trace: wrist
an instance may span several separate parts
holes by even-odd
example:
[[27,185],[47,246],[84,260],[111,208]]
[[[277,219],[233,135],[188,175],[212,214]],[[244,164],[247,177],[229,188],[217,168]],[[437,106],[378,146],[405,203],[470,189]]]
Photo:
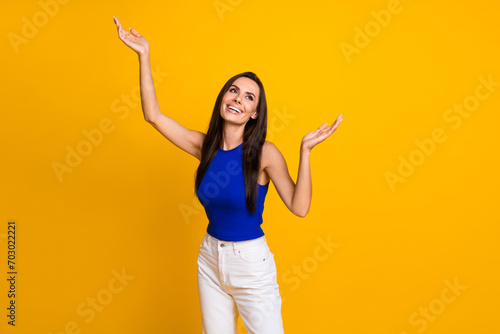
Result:
[[150,56],[149,50],[144,50],[146,51],[140,52],[137,53],[139,58],[139,60],[149,60]]
[[301,145],[300,149],[300,153],[305,155],[309,155],[311,151],[311,149],[309,148],[307,148],[302,145]]

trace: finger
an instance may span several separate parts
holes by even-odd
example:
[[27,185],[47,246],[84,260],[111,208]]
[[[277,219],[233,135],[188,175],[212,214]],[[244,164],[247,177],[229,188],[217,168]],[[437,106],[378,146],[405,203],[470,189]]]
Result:
[[127,31],[120,25],[118,28],[119,37],[123,40],[127,39],[127,40],[134,35],[131,34]]
[[320,133],[320,136],[326,135],[326,137],[330,136],[336,129],[338,125],[337,122],[334,122],[332,125]]
[[342,120],[343,120],[341,116],[339,116],[332,125],[329,130],[334,129],[336,129]]
[[315,130],[311,132],[313,133],[317,133],[321,131],[322,131],[322,127],[324,126],[324,124],[322,125]]
[[120,27],[121,25],[119,20],[114,15],[113,17],[116,25]]
[[117,18],[113,16],[116,21],[119,35],[121,38],[125,38],[128,34],[129,35],[131,34],[123,28],[121,24]]
[[333,124],[323,130],[322,132],[329,132],[335,125],[336,127],[336,122],[333,123]]
[[132,34],[137,37],[143,37],[133,28],[129,28]]
[[117,28],[119,35],[121,32],[122,34],[124,30],[123,29],[118,19],[116,18],[115,17],[116,22],[115,22],[117,26]]
[[340,122],[341,121],[336,121],[330,128],[328,132],[331,133],[336,130]]
[[317,130],[321,130],[325,129],[328,124],[329,123],[325,123],[321,125]]
[[337,128],[339,123],[340,123],[341,119],[337,118],[337,120],[330,126],[326,129],[321,130],[321,132],[317,133],[317,137],[320,141],[320,142],[324,140],[330,136]]

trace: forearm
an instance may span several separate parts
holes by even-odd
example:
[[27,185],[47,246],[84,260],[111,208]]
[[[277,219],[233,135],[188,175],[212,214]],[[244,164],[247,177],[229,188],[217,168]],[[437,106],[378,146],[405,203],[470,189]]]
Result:
[[303,217],[308,213],[311,204],[312,194],[312,183],[310,163],[310,149],[303,149],[301,146],[300,154],[300,158],[298,174],[297,180],[294,192],[292,199],[292,212],[297,215]]
[[149,52],[139,55],[140,69],[140,85],[141,103],[144,116],[144,119],[149,122],[153,121],[161,112],[159,106],[155,90],[154,82],[153,82],[151,66],[150,61],[150,56]]

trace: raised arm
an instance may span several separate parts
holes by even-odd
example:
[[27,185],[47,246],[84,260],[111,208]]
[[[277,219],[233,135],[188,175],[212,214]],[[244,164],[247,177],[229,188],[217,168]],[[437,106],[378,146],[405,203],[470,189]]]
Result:
[[332,125],[327,128],[325,124],[321,125],[318,129],[307,134],[303,137],[300,149],[300,160],[296,185],[293,181],[289,173],[285,159],[277,147],[270,142],[266,142],[264,146],[265,153],[263,157],[264,168],[272,181],[280,197],[288,209],[294,214],[300,217],[305,217],[309,211],[312,199],[312,183],[310,163],[310,155],[313,147],[327,138],[335,131],[342,120],[341,114]]
[[140,82],[141,102],[145,120],[149,123],[165,137],[176,146],[188,153],[194,156],[201,161],[201,150],[205,135],[204,133],[186,128],[175,120],[161,112],[158,103],[152,76],[150,61],[149,52],[139,55],[140,69]]
[[121,25],[117,18],[113,17],[118,30],[118,35],[121,40],[138,54],[140,66],[140,84],[141,102],[144,118],[149,123],[156,129],[166,138],[176,146],[200,160],[201,160],[201,150],[205,135],[204,133],[186,128],[172,118],[162,113],[160,109],[155,90],[152,74],[150,61],[149,44],[145,38],[134,29],[130,28],[131,33],[127,32]]

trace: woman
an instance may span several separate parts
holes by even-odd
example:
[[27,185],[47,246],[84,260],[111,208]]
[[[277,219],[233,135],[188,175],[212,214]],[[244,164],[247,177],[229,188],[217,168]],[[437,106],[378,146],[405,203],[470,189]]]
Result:
[[312,186],[310,170],[310,152],[313,147],[331,135],[342,120],[341,114],[329,128],[326,123],[303,137],[300,149],[300,160],[297,184],[290,177],[285,160],[276,146],[265,140],[267,129],[267,106],[264,88],[258,77],[253,72],[244,72],[230,78],[221,90],[217,98],[207,134],[187,129],[160,111],[152,78],[149,54],[149,42],[134,29],[130,28],[131,34],[123,28],[117,18],[113,17],[120,39],[138,54],[140,65],[140,89],[144,118],[173,144],[200,160],[195,182],[195,191],[206,212],[209,222],[206,234],[199,249],[197,278],[202,316],[203,334],[236,333],[237,314],[240,314],[248,333],[265,334],[282,334],[281,299],[277,282],[275,262],[261,227],[265,197],[271,180],[284,203],[291,212],[300,217],[305,217],[309,210],[312,196]]

